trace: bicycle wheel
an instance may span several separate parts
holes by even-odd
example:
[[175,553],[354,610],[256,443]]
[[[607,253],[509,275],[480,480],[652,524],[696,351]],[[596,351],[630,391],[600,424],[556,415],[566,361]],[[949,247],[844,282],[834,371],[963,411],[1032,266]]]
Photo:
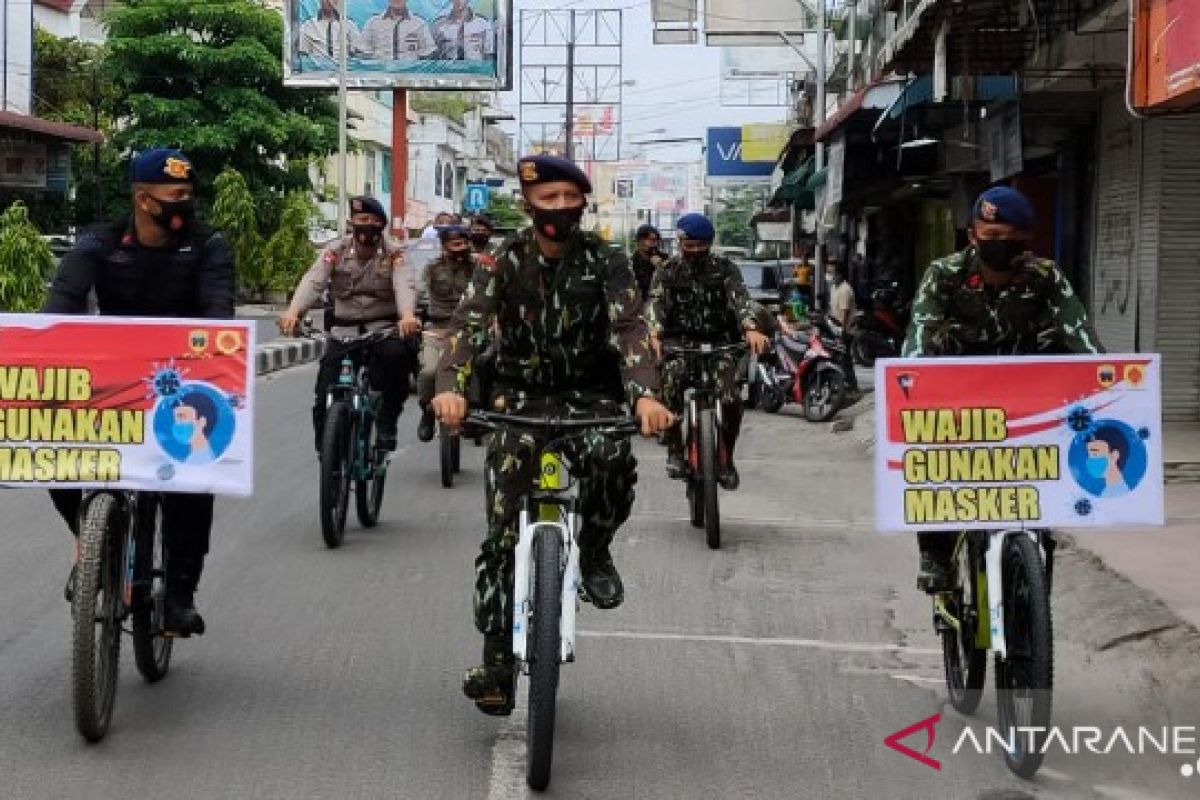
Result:
[[995,659],[999,727],[1002,736],[1012,736],[1015,747],[1004,755],[1007,765],[1018,776],[1028,779],[1036,773],[1043,759],[1042,746],[1046,733],[1020,732],[1020,728],[1034,728],[1045,731],[1050,725],[1053,675],[1053,644],[1051,612],[1041,553],[1036,542],[1024,533],[1007,536],[1002,561],[1004,621],[1008,656]]
[[717,475],[717,454],[718,444],[714,410],[706,409],[700,412],[699,425],[700,488],[703,501],[705,534],[708,546],[713,549],[720,549],[720,520]]
[[368,416],[363,418],[364,431],[357,441],[361,451],[361,457],[368,462],[369,468],[365,470],[365,477],[355,481],[355,501],[357,517],[362,525],[368,529],[378,524],[386,480],[387,461],[377,447],[377,427],[373,417]]
[[454,464],[453,443],[455,436],[445,429],[440,432],[439,443],[440,457],[439,461],[442,487],[449,488],[453,487],[455,469]]
[[952,706],[962,714],[971,715],[979,706],[986,674],[986,650],[976,647],[976,634],[980,620],[978,612],[978,586],[976,578],[980,573],[982,559],[977,540],[972,534],[965,534],[968,538],[960,547],[954,575],[955,585],[951,591],[942,596],[948,613],[958,622],[958,630],[948,624],[941,630],[941,638],[944,668],[949,697]]
[[72,680],[74,713],[77,730],[88,742],[97,742],[105,736],[110,723],[114,705],[118,672],[121,624],[121,511],[115,496],[100,492],[92,497],[85,510],[79,533],[79,558],[72,604]]
[[453,471],[456,475],[461,472],[461,435],[457,434],[453,437],[452,450]]
[[133,595],[132,640],[136,666],[139,672],[148,683],[154,683],[164,678],[169,669],[173,640],[164,634],[165,549],[163,543],[157,502],[153,502],[151,507],[141,509],[143,513],[137,537],[134,571],[135,587]]
[[704,527],[704,496],[702,482],[689,477],[687,481],[687,496],[689,507],[691,523],[693,527],[698,528]]
[[339,547],[343,541],[353,467],[351,456],[354,431],[351,410],[345,402],[335,401],[327,410],[322,447],[320,487],[320,513],[322,534],[327,547],[331,549]]
[[562,541],[556,528],[549,527],[538,531],[533,546],[534,572],[532,591],[533,609],[529,626],[529,683],[527,750],[527,783],[533,790],[540,791],[547,787],[551,777],[557,692],[560,666],[560,611],[562,599]]

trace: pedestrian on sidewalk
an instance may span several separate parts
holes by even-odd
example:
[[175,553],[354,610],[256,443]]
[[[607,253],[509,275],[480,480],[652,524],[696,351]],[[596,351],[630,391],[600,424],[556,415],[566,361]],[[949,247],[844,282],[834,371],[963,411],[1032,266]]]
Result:
[[835,324],[835,328],[840,333],[843,357],[840,365],[845,375],[845,382],[849,392],[856,395],[860,393],[851,352],[851,333],[850,328],[857,311],[855,293],[847,278],[845,265],[837,261],[831,261],[826,268],[826,280],[829,287],[829,317]]

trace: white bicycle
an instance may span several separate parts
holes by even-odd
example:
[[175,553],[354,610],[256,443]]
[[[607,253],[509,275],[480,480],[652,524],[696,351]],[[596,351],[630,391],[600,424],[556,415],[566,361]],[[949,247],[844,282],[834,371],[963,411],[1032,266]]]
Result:
[[628,437],[638,434],[639,424],[631,417],[569,419],[520,416],[479,411],[470,413],[467,424],[474,430],[516,432],[533,437],[537,441],[539,473],[519,513],[519,536],[514,555],[512,645],[515,666],[510,698],[516,698],[516,675],[525,674],[529,680],[527,744],[527,784],[536,791],[545,790],[551,778],[556,702],[560,666],[575,660],[576,617],[580,600],[588,600],[582,588],[578,537],[582,528],[565,450],[569,442],[592,434],[607,437]]

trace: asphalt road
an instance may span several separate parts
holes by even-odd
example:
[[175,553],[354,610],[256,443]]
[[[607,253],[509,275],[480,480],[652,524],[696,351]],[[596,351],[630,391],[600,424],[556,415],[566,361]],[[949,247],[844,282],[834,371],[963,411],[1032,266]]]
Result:
[[[319,535],[308,407],[312,366],[265,378],[260,385],[255,496],[219,502],[214,545],[199,597],[210,633],[179,645],[170,676],[155,687],[140,682],[126,648],[113,728],[104,743],[89,747],[74,732],[70,710],[67,608],[60,593],[72,552],[67,535],[41,493],[0,492],[0,610],[0,799],[102,798],[507,798],[524,796],[523,714],[502,721],[482,716],[459,693],[460,672],[476,662],[480,641],[470,621],[470,591],[482,517],[480,450],[464,448],[464,474],[452,491],[439,486],[436,446],[416,444],[412,410],[402,420],[402,447],[392,468],[381,526],[365,532],[352,523],[342,550],[327,552]],[[627,603],[611,613],[583,607],[578,661],[563,671],[552,797],[579,798],[1195,798],[1200,778],[1184,778],[1182,756],[1049,756],[1036,782],[1009,775],[999,757],[950,752],[968,722],[945,706],[938,646],[929,626],[929,604],[913,590],[914,544],[873,534],[870,522],[870,462],[853,434],[835,435],[797,419],[750,414],[741,451],[742,490],[723,499],[726,547],[712,553],[686,522],[682,490],[662,475],[661,450],[645,443],[635,517],[620,535],[614,552],[626,580]],[[1056,572],[1057,675],[1055,720],[1057,725],[1200,725],[1200,653],[1195,634],[1078,551],[1067,548]],[[884,747],[885,736],[941,711],[932,755],[942,763],[937,771]],[[990,686],[972,729],[996,718]]]

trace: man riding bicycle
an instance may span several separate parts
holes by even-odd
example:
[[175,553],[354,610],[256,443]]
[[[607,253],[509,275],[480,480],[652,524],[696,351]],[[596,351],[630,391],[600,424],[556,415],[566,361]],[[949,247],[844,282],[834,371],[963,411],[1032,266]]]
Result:
[[[43,312],[61,314],[87,314],[93,290],[100,315],[175,318],[233,319],[234,313],[234,266],[231,248],[222,235],[194,221],[194,176],[190,160],[179,150],[155,147],[136,156],[131,165],[133,211],[129,219],[97,226],[81,236],[74,249],[64,257],[53,282]],[[162,530],[166,559],[165,570],[164,627],[168,633],[184,637],[203,634],[206,624],[195,608],[194,597],[209,547],[214,499],[211,494],[163,494],[162,499]],[[52,490],[52,500],[74,534],[78,535],[81,490]],[[66,591],[72,595],[75,570]]]
[[[625,257],[592,234],[579,230],[591,181],[573,162],[550,156],[534,156],[519,161],[519,176],[532,227],[515,234],[499,248],[494,270],[478,270],[451,322],[449,343],[439,367],[434,408],[438,419],[453,428],[466,417],[465,392],[474,360],[494,318],[500,322],[492,397],[492,408],[530,415],[611,416],[631,402],[647,436],[669,426],[672,417],[656,398],[658,380],[634,275]],[[530,436],[504,432],[492,436],[486,458],[488,532],[476,564],[475,623],[484,636],[483,665],[466,673],[463,690],[487,714],[506,714],[512,711],[511,588],[520,498],[529,492],[539,469],[536,444]],[[579,540],[583,586],[596,607],[609,610],[621,604],[624,590],[610,553],[610,542],[631,511],[637,467],[628,440],[594,436],[580,441],[570,461],[579,478],[582,527]],[[495,695],[509,698],[498,706],[481,701]]]
[[[648,317],[656,351],[661,349],[661,341],[682,341],[693,346],[701,344],[726,345],[744,340],[755,354],[761,354],[768,347],[768,339],[760,331],[758,312],[752,303],[740,272],[733,262],[710,252],[716,231],[708,217],[692,213],[680,218],[677,225],[681,254],[670,259],[655,275],[650,292]],[[713,372],[718,378],[724,428],[721,433],[728,455],[727,466],[717,478],[724,488],[735,491],[741,481],[732,459],[744,411],[740,394],[741,360],[736,354],[718,354]],[[672,413],[682,413],[686,388],[691,379],[684,359],[665,354],[661,368],[663,396]],[[683,477],[686,471],[681,430],[675,426],[666,435],[668,473],[674,478]]]
[[[969,245],[964,251],[930,263],[913,304],[912,318],[902,350],[903,357],[1097,353],[1102,349],[1089,324],[1085,308],[1061,270],[1052,260],[1037,258],[1027,249],[1034,222],[1034,209],[1021,193],[1003,185],[986,190],[975,202]],[[918,536],[920,553],[919,588],[933,594],[949,588],[954,537],[943,533],[923,533]]]
[[[325,246],[299,284],[288,309],[278,320],[283,335],[293,335],[303,315],[319,304],[328,283],[334,303],[334,317],[329,344],[319,367],[313,410],[316,450],[321,451],[328,389],[337,378],[343,356],[347,350],[346,339],[396,327],[402,337],[414,337],[422,328],[415,314],[415,285],[401,246],[383,234],[389,217],[376,199],[363,196],[350,199],[352,233]],[[396,449],[397,421],[408,393],[413,351],[406,339],[392,337],[378,342],[370,349],[370,385],[383,393],[378,416],[378,445],[385,450]]]
[[421,357],[421,370],[418,380],[418,397],[422,413],[417,437],[423,442],[432,441],[435,431],[435,418],[432,403],[435,391],[435,375],[444,350],[452,315],[458,306],[479,262],[478,257],[472,251],[472,243],[467,228],[452,225],[444,228],[439,232],[442,248],[441,255],[426,267],[424,278],[428,300],[427,324],[423,336],[423,347]]

